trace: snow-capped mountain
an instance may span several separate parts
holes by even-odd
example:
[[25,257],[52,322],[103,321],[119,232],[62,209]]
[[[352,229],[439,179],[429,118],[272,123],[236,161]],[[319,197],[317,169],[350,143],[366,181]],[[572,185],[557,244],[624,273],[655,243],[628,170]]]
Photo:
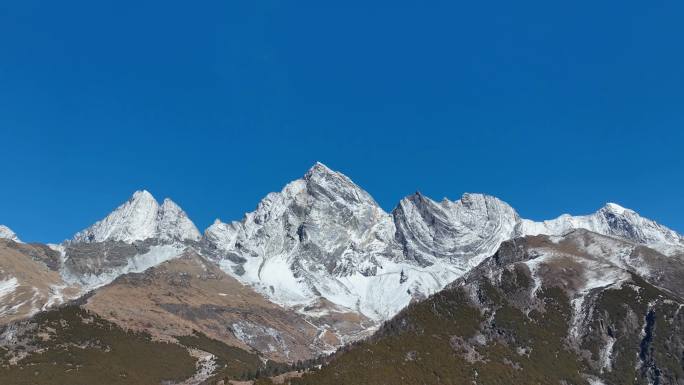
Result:
[[19,238],[18,237],[9,227],[2,225],[0,225],[0,239],[8,239],[16,242],[20,242]]
[[[318,353],[366,336],[376,326],[395,315],[410,303],[437,292],[471,271],[497,252],[503,243],[514,238],[540,234],[564,237],[579,228],[604,235],[608,239],[592,237],[580,249],[607,259],[621,269],[632,271],[660,287],[673,291],[679,290],[669,284],[683,280],[679,267],[684,259],[684,241],[679,234],[630,210],[611,203],[591,215],[577,216],[564,215],[552,220],[537,222],[522,218],[510,205],[492,196],[467,193],[457,200],[435,201],[419,193],[407,196],[389,213],[384,211],[369,194],[344,175],[317,162],[303,177],[288,184],[279,192],[270,193],[243,220],[226,223],[217,220],[202,236],[183,210],[167,198],[160,204],[148,191],[139,191],[103,219],[59,245],[49,245],[51,252],[31,253],[32,258],[43,255],[36,263],[57,276],[47,289],[47,305],[76,298],[89,290],[124,287],[111,282],[163,265],[174,265],[184,255],[196,255],[197,268],[223,272],[241,283],[245,292],[257,291],[276,309],[283,309],[310,324],[316,333],[298,341],[315,341]],[[218,288],[217,273],[212,273],[196,284],[207,285],[201,293],[192,287],[181,306],[198,306],[196,314],[202,314],[204,305],[226,302],[201,299],[212,296],[210,288]],[[142,320],[148,317],[156,318],[159,312],[118,320],[125,323],[150,324],[151,330],[164,330],[164,321],[157,324]],[[240,334],[239,340],[252,341],[266,326],[283,334],[289,331],[254,322],[254,335]],[[14,291],[14,274],[8,266],[8,276],[0,284],[0,291]],[[183,319],[188,313],[176,306],[167,319],[188,326]],[[160,312],[170,311],[164,295],[152,304]],[[145,280],[151,289],[158,290],[166,282]],[[273,354],[286,355],[286,349],[274,348]],[[30,304],[23,297],[17,296],[16,304]],[[7,228],[7,237],[17,237]],[[22,314],[32,314],[35,305]]]
[[121,241],[127,243],[149,239],[156,239],[167,242],[191,240],[195,241],[199,240],[201,235],[196,227],[181,208],[168,198],[160,205],[154,197],[145,189],[134,193],[132,197],[102,220],[75,235],[72,242],[88,242]]
[[129,200],[117,208],[105,218],[77,234],[70,240],[57,247],[62,253],[62,265],[60,271],[66,282],[81,284],[84,290],[90,290],[108,284],[122,274],[140,272],[181,255],[187,245],[200,239],[200,234],[195,225],[181,208],[168,198],[160,205],[148,191],[136,191]]
[[406,258],[417,261],[422,265],[431,264],[438,260],[447,260],[451,264],[464,268],[475,266],[484,258],[493,254],[502,242],[516,236],[516,227],[520,220],[515,210],[503,201],[491,196],[480,194],[464,194],[461,199],[453,202],[445,199],[438,203],[418,192],[401,200],[398,206],[392,212],[396,229],[396,239],[401,245]]
[[160,205],[148,191],[139,191],[105,218],[75,235],[73,239],[55,248],[62,254],[60,272],[67,282],[81,284],[86,290],[99,287],[128,272],[139,272],[180,255],[188,246],[195,249],[220,265],[224,271],[263,294],[273,302],[305,312],[353,311],[378,321],[392,316],[410,302],[436,292],[493,254],[504,241],[517,237],[536,234],[563,235],[574,229],[586,229],[600,234],[618,237],[654,248],[666,254],[683,254],[684,242],[679,234],[632,211],[611,203],[594,213],[586,216],[563,215],[556,219],[540,222],[524,219],[508,204],[494,197],[482,194],[465,194],[457,201],[444,200],[437,202],[419,193],[403,198],[391,213],[385,212],[369,194],[344,175],[317,162],[303,177],[286,185],[282,191],[269,194],[241,220],[228,223],[217,221],[206,230],[200,242],[200,233],[182,209],[167,198]]
[[[400,281],[401,267],[394,262],[402,255],[393,240],[394,228],[391,216],[383,211],[367,192],[361,189],[345,176],[317,163],[302,178],[290,183],[280,193],[271,193],[259,203],[256,211],[247,214],[242,221],[227,224],[218,221],[206,230],[204,242],[221,263],[222,267],[244,283],[250,284],[275,302],[288,306],[306,305],[319,298],[324,298],[347,309],[353,309],[375,318],[383,317],[387,307],[395,308],[393,296],[384,286],[385,281]],[[400,304],[406,303],[412,296],[402,289]],[[389,296],[370,301],[368,296],[377,296],[378,289]]]
[[609,203],[595,213],[583,216],[573,216],[565,214],[555,219],[541,222],[535,222],[528,220],[523,220],[520,225],[520,234],[525,235],[535,235],[539,234],[556,235],[561,235],[573,229],[586,229],[601,234],[623,238],[640,244],[647,245],[666,254],[671,254],[675,252],[681,252],[684,248],[684,238],[676,232],[649,219],[641,217],[638,213],[614,203]]
[[436,202],[419,193],[404,198],[391,213],[384,212],[368,194],[345,176],[318,163],[302,178],[290,183],[280,193],[271,193],[259,203],[256,211],[246,214],[242,221],[223,223],[217,220],[204,234],[203,244],[224,269],[242,282],[252,286],[275,302],[287,306],[304,306],[323,299],[343,308],[354,310],[376,320],[387,319],[414,299],[434,293],[493,254],[505,240],[535,234],[562,235],[574,229],[584,229],[650,246],[664,252],[682,250],[684,242],[677,233],[616,204],[609,204],[594,214],[575,217],[564,215],[555,220],[536,222],[521,218],[510,205],[494,197],[481,194],[464,194],[460,200]]

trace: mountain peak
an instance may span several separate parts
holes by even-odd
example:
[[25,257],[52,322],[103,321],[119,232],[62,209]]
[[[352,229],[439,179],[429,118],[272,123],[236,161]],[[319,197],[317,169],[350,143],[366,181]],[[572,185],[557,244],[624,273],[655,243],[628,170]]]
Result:
[[158,212],[157,237],[169,241],[182,241],[189,240],[196,241],[201,238],[200,232],[181,207],[169,198],[165,198]]
[[585,229],[600,234],[622,238],[634,242],[646,245],[666,254],[684,251],[684,238],[674,231],[650,219],[642,217],[639,213],[615,203],[608,203],[592,214],[576,216],[565,214],[554,219],[537,222],[525,219],[519,229],[522,235],[536,235],[540,234],[553,235],[563,235],[575,229]]
[[143,190],[138,190],[133,193],[132,198],[133,199],[150,199],[155,200],[155,199],[151,193],[147,190],[145,189],[141,189]]
[[304,177],[305,179],[309,179],[313,177],[319,176],[339,175],[339,173],[331,169],[322,163],[317,161],[307,172]]
[[620,215],[624,214],[626,212],[633,212],[633,210],[627,209],[615,203],[609,202],[601,209],[603,210],[611,212]]
[[[325,199],[337,200],[336,199],[348,202],[356,202],[353,204],[366,204],[379,207],[372,197],[364,190],[356,184],[348,177],[340,172],[332,170],[320,162],[316,162],[312,168],[311,167],[302,179],[293,182],[287,186],[305,187],[308,193],[312,196]],[[300,184],[303,180],[304,184]]]
[[198,240],[200,236],[199,232],[195,226],[180,207],[167,197],[161,206],[148,190],[137,190],[130,199],[118,207],[106,217],[88,228],[76,234],[72,240],[76,242],[85,242],[122,241],[128,243],[153,238],[169,241]]
[[180,206],[177,205],[174,201],[169,198],[165,198],[162,203],[161,207],[164,208],[171,210],[181,210]]
[[0,239],[8,239],[17,242],[21,242],[17,236],[9,227],[2,225],[0,225]]
[[430,198],[426,196],[422,193],[419,191],[414,192],[414,193],[407,196],[402,199],[402,201],[406,201],[419,202],[425,200],[430,200]]
[[486,196],[483,194],[471,193],[465,192],[462,196],[459,201],[464,207],[471,208],[486,200]]

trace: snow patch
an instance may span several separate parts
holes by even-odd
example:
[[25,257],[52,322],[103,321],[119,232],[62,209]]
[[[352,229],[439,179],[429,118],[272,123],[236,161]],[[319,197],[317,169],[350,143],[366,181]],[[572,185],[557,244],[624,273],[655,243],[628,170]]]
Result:
[[588,377],[587,380],[589,384],[590,385],[605,385],[607,384],[600,379],[596,377]]
[[152,246],[148,252],[143,254],[139,254],[129,259],[126,265],[119,268],[110,270],[99,274],[95,274],[91,273],[87,275],[78,276],[64,270],[62,272],[63,280],[69,283],[78,284],[82,287],[82,291],[86,292],[100,287],[110,283],[123,274],[132,273],[139,273],[172,259],[178,258],[184,250],[186,246],[179,244],[172,244],[170,245],[164,245]]
[[612,364],[611,357],[613,352],[613,348],[616,341],[616,338],[609,336],[605,348],[601,352],[600,361],[601,369],[601,373],[605,370],[610,371],[612,370]]
[[18,278],[13,277],[4,280],[0,280],[0,300],[1,300],[5,297],[13,293],[19,286],[19,283],[17,279]]

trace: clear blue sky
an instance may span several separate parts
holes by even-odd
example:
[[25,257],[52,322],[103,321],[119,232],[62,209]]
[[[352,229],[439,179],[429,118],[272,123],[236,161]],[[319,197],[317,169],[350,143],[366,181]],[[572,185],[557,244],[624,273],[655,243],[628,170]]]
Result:
[[19,1],[0,3],[0,220],[28,241],[59,241],[98,220],[140,188],[148,189],[159,199],[169,196],[181,205],[202,230],[218,216],[223,220],[238,219],[266,194],[301,176],[317,160],[347,174],[389,210],[404,196],[418,190],[436,199],[460,197],[463,192],[486,192],[510,202],[525,218],[546,219],[564,213],[591,213],[608,201],[618,202],[677,230],[684,231],[684,26],[682,1],[466,2],[442,1],[299,1]]

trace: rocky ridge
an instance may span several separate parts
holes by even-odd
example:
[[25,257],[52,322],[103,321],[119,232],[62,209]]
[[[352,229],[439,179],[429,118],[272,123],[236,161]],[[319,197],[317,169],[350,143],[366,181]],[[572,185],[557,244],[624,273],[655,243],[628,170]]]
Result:
[[[465,194],[458,200],[435,201],[419,193],[404,198],[387,214],[369,194],[344,175],[318,163],[301,178],[286,185],[282,191],[268,194],[252,213],[247,213],[242,220],[226,223],[217,220],[202,236],[182,209],[167,198],[160,205],[148,191],[139,191],[105,218],[59,245],[50,245],[51,253],[30,257],[57,277],[54,285],[73,288],[60,301],[70,300],[92,290],[101,301],[89,305],[114,322],[169,337],[172,333],[164,333],[161,323],[172,325],[184,333],[195,328],[222,341],[259,350],[273,358],[304,357],[328,351],[366,335],[409,304],[426,298],[468,273],[497,252],[502,243],[521,236],[544,234],[559,237],[580,228],[628,241],[630,247],[608,247],[609,252],[620,256],[611,263],[646,277],[660,287],[678,294],[668,283],[681,279],[682,237],[675,232],[616,204],[608,204],[592,215],[564,216],[540,223],[521,218],[511,206],[497,198],[482,194]],[[200,268],[220,276],[227,288],[240,286],[246,296],[263,298],[291,320],[305,320],[312,328],[295,332],[287,322],[275,326],[261,313],[250,326],[221,330],[215,328],[228,319],[223,311],[200,322],[195,318],[207,309],[235,307],[210,293],[213,288]],[[148,291],[147,313],[128,309],[126,319],[105,314],[106,304],[117,302],[117,296],[104,293],[130,293],[141,287]],[[190,274],[188,291],[171,302],[164,302],[162,293],[171,292],[168,275]],[[266,330],[291,337],[287,346],[255,337]],[[592,253],[603,253],[600,244],[593,244]],[[150,314],[161,317],[156,324]],[[198,306],[206,299],[208,307]]]

